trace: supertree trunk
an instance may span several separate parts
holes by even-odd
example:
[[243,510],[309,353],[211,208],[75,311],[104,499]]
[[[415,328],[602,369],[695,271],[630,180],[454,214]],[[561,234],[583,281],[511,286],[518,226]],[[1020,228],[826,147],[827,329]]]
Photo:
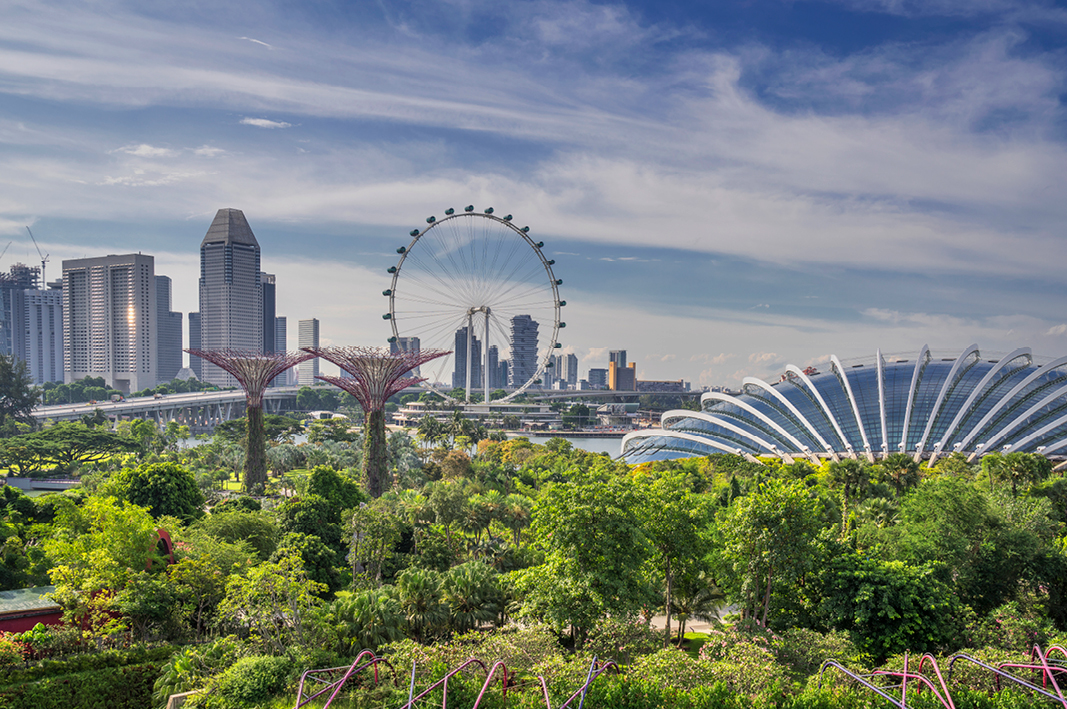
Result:
[[244,471],[244,488],[246,493],[252,495],[264,495],[267,478],[266,457],[266,440],[262,407],[249,406],[246,413],[247,417],[246,453]]
[[354,396],[365,413],[365,426],[363,456],[363,469],[369,494],[376,499],[384,493],[389,481],[389,453],[386,438],[384,407],[388,399],[405,388],[423,382],[423,378],[407,376],[410,371],[421,364],[449,353],[436,350],[426,350],[410,352],[399,352],[367,347],[323,347],[319,348],[302,348],[306,353],[327,359],[352,376],[346,377],[319,376],[318,379],[331,383]]
[[367,411],[365,418],[365,427],[363,447],[362,466],[367,483],[368,491],[372,498],[379,498],[389,486],[389,455],[384,414],[383,410]]
[[203,350],[189,348],[184,351],[214,364],[230,374],[240,383],[245,392],[247,425],[244,476],[244,489],[247,494],[260,495],[264,493],[266,482],[266,445],[263,412],[263,402],[264,392],[270,381],[289,368],[314,356],[310,353],[269,352],[265,353],[235,349]]

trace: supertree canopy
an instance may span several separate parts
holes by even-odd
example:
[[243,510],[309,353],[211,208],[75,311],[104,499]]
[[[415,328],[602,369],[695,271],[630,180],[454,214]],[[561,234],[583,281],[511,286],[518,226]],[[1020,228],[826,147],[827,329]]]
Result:
[[423,378],[407,376],[413,369],[426,362],[451,353],[441,350],[404,351],[393,353],[383,348],[349,346],[345,347],[317,347],[303,348],[304,352],[327,360],[349,374],[351,378],[323,376],[317,378],[335,385],[355,397],[365,413],[364,449],[362,462],[369,493],[376,498],[384,494],[388,475],[388,451],[385,433],[384,407],[389,398],[407,387],[423,382]]
[[278,352],[264,353],[235,349],[204,350],[186,349],[185,351],[208,361],[231,374],[241,385],[246,394],[247,418],[246,454],[244,468],[244,487],[246,492],[252,494],[263,494],[266,482],[266,468],[265,437],[262,408],[264,391],[270,382],[281,373],[298,364],[315,356],[311,352]]

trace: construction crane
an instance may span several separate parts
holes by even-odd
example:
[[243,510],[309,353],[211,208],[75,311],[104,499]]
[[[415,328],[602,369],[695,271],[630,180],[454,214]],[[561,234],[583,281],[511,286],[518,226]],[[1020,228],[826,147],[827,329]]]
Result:
[[4,248],[2,252],[0,252],[0,259],[2,259],[8,249],[13,242],[9,240],[9,242]]
[[45,276],[45,268],[49,258],[49,254],[42,254],[40,249],[28,225],[26,228],[38,252],[39,256],[41,256],[41,288],[42,290],[47,288],[47,282]]

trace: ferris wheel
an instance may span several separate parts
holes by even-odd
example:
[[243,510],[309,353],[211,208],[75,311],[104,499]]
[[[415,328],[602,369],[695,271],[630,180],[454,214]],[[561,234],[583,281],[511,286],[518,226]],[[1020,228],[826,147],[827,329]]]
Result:
[[[540,381],[541,374],[552,367],[552,357],[561,346],[557,336],[566,323],[560,321],[560,308],[567,303],[559,298],[558,288],[563,282],[553,274],[553,261],[542,253],[543,242],[535,242],[529,235],[529,226],[517,227],[510,216],[497,217],[491,207],[477,213],[471,205],[458,212],[450,208],[441,219],[427,217],[427,227],[410,231],[411,243],[396,250],[401,256],[396,266],[387,269],[392,276],[391,287],[382,293],[389,298],[389,312],[382,317],[391,322],[393,336],[388,341],[402,348],[439,349],[453,352],[422,367],[418,375],[427,379],[423,386],[454,402],[453,390],[464,389],[466,402],[470,402],[472,391],[482,390],[488,402],[491,390],[504,389],[509,392],[501,401],[509,401]],[[506,377],[500,364],[507,358]]]

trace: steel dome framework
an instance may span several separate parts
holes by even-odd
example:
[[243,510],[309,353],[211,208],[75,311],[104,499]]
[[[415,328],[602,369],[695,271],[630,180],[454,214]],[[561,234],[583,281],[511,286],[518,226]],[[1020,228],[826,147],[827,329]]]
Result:
[[781,380],[773,385],[756,378],[745,378],[739,396],[710,392],[701,397],[701,411],[673,410],[662,415],[662,428],[633,432],[623,439],[623,458],[632,463],[726,452],[752,457],[773,455],[791,463],[796,457],[812,460],[866,457],[871,463],[891,453],[906,452],[917,460],[928,458],[931,465],[940,457],[955,452],[966,453],[970,462],[990,452],[1035,452],[1051,458],[1067,458],[1067,356],[1036,365],[1030,348],[1020,348],[998,359],[983,359],[977,345],[970,345],[958,357],[936,358],[925,345],[914,359],[887,358],[877,351],[874,361],[846,366],[832,355],[826,372],[789,365]]

